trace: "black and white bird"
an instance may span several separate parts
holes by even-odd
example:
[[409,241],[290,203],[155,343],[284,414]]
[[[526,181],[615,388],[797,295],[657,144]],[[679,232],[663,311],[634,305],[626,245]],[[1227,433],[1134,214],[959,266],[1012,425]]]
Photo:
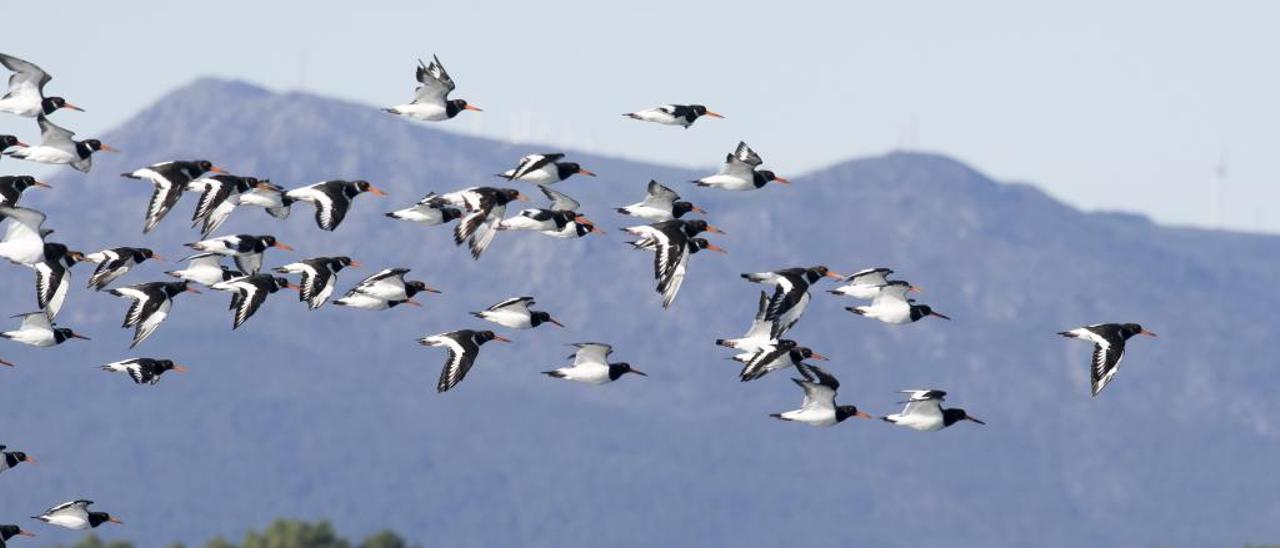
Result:
[[553,318],[547,311],[532,311],[529,307],[535,304],[534,297],[522,296],[507,299],[497,303],[480,312],[472,312],[471,314],[477,317],[511,329],[526,329],[540,326],[544,323],[550,323],[560,327],[565,326]]
[[655,222],[660,222],[678,219],[690,211],[702,214],[707,212],[687,201],[681,200],[680,196],[669,188],[659,183],[655,180],[651,180],[648,184],[646,197],[643,201],[616,209],[617,212]]
[[33,63],[10,55],[0,53],[0,64],[13,72],[9,80],[8,90],[0,99],[0,112],[6,112],[29,118],[44,115],[49,115],[63,108],[79,111],[83,109],[68,102],[64,98],[55,96],[45,97],[44,88],[52,79],[51,75]]
[[683,105],[673,104],[668,104],[644,110],[623,114],[624,117],[643,121],[652,122],[664,125],[681,126],[687,129],[701,116],[708,116],[714,118],[725,118],[721,114],[708,110],[706,106],[698,104]]
[[12,147],[27,147],[29,145],[19,140],[16,136],[7,134],[0,134],[0,155]]
[[241,234],[209,239],[183,245],[199,251],[206,252],[232,257],[240,271],[250,274],[257,274],[261,269],[264,252],[270,248],[292,251],[292,247],[278,241],[273,235],[253,235]]
[[542,372],[551,377],[595,385],[610,383],[629,373],[646,376],[647,374],[632,367],[629,363],[623,362],[609,363],[607,357],[613,353],[612,345],[590,342],[585,343],[575,343],[571,345],[579,349],[571,356],[573,360],[572,365]]
[[948,320],[952,318],[935,311],[928,305],[920,305],[907,298],[907,293],[914,290],[913,286],[903,281],[890,281],[880,289],[879,293],[874,297],[870,305],[863,306],[845,307],[848,311],[858,315],[878,320],[885,323],[896,325],[912,323],[930,316]]
[[388,194],[365,180],[327,180],[287,191],[284,195],[291,200],[312,203],[315,207],[315,221],[321,230],[334,231],[343,220],[351,206],[354,197],[366,192],[383,198]]
[[233,330],[237,329],[253,315],[261,306],[269,295],[286,288],[293,289],[299,289],[286,278],[272,276],[268,274],[254,274],[214,284],[209,288],[233,293],[230,309],[234,311],[233,322]]
[[150,259],[161,261],[165,260],[149,248],[117,247],[83,255],[84,260],[98,265],[86,286],[99,292],[108,285],[123,276],[134,267]]
[[1091,371],[1092,396],[1097,396],[1100,392],[1112,379],[1116,373],[1125,352],[1126,341],[1137,334],[1156,338],[1156,334],[1135,323],[1113,324],[1096,324],[1058,333],[1063,336],[1092,342],[1094,347]]
[[[694,251],[690,243],[693,236],[705,231],[720,234],[724,232],[702,220],[672,220],[653,224],[623,228],[624,231],[640,238],[631,243],[636,249],[651,249],[655,251],[654,274],[658,283],[656,288],[657,292],[663,295],[663,308],[669,308],[678,294],[687,273],[689,257]],[[724,251],[708,244],[707,249]]]
[[838,380],[823,368],[806,364],[797,364],[798,369],[805,372],[806,379],[791,378],[805,392],[800,409],[769,415],[785,421],[797,422],[817,427],[830,427],[852,417],[873,419],[873,416],[861,411],[854,405],[836,405],[835,400],[840,384]]
[[327,301],[334,291],[337,279],[336,274],[347,267],[359,268],[362,264],[344,255],[335,257],[315,257],[284,265],[274,270],[280,273],[298,274],[301,276],[299,286],[299,297],[301,301],[306,302],[311,310],[319,308]]
[[243,272],[230,268],[220,263],[224,255],[206,252],[193,255],[182,260],[188,263],[186,268],[164,272],[170,276],[183,280],[197,283],[206,286],[244,276]]
[[790,180],[777,176],[773,171],[756,169],[764,162],[760,156],[747,146],[745,142],[740,142],[734,152],[727,155],[724,163],[716,174],[699,179],[693,181],[697,186],[736,191],[756,190],[771,182],[790,184]]
[[538,185],[540,189],[552,202],[548,208],[530,208],[522,210],[518,215],[500,222],[498,226],[498,230],[532,231],[558,238],[577,238],[591,233],[604,234],[592,221],[576,211],[580,206],[579,202],[565,194],[552,190],[544,185]]
[[135,384],[147,384],[154,385],[158,383],[162,374],[171,371],[178,373],[187,372],[187,368],[168,359],[132,358],[106,364],[100,367],[105,371],[128,374]]
[[443,347],[447,349],[447,357],[440,376],[437,387],[438,392],[448,391],[462,381],[472,367],[482,345],[492,340],[501,342],[510,343],[509,339],[497,335],[492,331],[479,331],[464,329],[419,338],[418,343],[424,346]]
[[745,363],[766,345],[775,341],[772,335],[773,322],[768,319],[768,314],[770,299],[767,293],[761,291],[759,298],[758,307],[751,325],[744,335],[737,338],[719,339],[715,341],[717,345],[735,349],[740,352],[735,358]]
[[0,206],[16,206],[19,199],[25,190],[34,186],[42,188],[51,188],[51,186],[36,179],[30,176],[0,176]]
[[842,279],[840,275],[829,270],[827,266],[819,265],[807,268],[801,267],[789,268],[776,271],[740,274],[744,278],[751,282],[774,286],[775,290],[771,298],[766,319],[773,323],[771,338],[780,338],[798,322],[806,309],[811,299],[809,288],[824,277]]
[[187,185],[188,191],[199,191],[201,195],[192,218],[193,227],[199,225],[202,237],[206,237],[223,224],[233,211],[239,206],[254,206],[264,208],[267,213],[276,218],[283,219],[289,216],[293,200],[285,196],[285,190],[267,180],[262,180],[252,177],[222,174],[200,178]]
[[35,273],[35,285],[38,306],[42,308],[51,319],[55,318],[61,309],[71,282],[70,268],[85,258],[83,254],[77,251],[69,250],[66,245],[59,243],[45,242],[45,260],[32,266]]
[[104,523],[123,524],[120,520],[105,512],[89,512],[88,507],[93,504],[93,501],[83,499],[64,503],[50,508],[40,515],[32,518],[50,524],[69,529],[80,530],[95,528]]
[[882,287],[888,284],[887,276],[894,272],[890,269],[881,267],[861,270],[846,277],[842,280],[844,284],[832,290],[828,290],[828,293],[866,300],[874,299],[879,293]]
[[943,409],[941,403],[946,395],[945,391],[930,389],[928,390],[904,390],[899,393],[910,394],[902,413],[885,416],[881,420],[900,426],[923,432],[934,432],[950,426],[965,419],[985,426],[985,422],[968,415],[964,409],[955,408]]
[[121,327],[135,327],[135,332],[130,348],[132,348],[150,336],[167,317],[171,311],[174,297],[185,292],[199,294],[199,290],[189,287],[187,280],[177,282],[150,282],[108,290],[109,294],[133,300]]
[[61,344],[72,339],[90,340],[89,338],[74,332],[71,328],[56,327],[44,310],[11,316],[15,318],[21,318],[21,325],[16,329],[0,333],[0,337],[17,342],[38,347],[49,347]]
[[421,85],[416,88],[414,98],[410,103],[382,109],[386,112],[423,121],[442,121],[454,118],[464,110],[483,111],[462,99],[448,99],[448,94],[455,89],[456,85],[437,57],[433,55],[433,62],[428,66],[420,60],[414,76]]
[[428,286],[423,282],[415,280],[407,282],[403,277],[411,270],[407,268],[388,268],[374,274],[363,280],[347,293],[343,298],[335,300],[335,304],[355,308],[370,310],[384,310],[401,304],[422,305],[411,297],[421,292],[435,293],[440,294],[440,290]]
[[0,445],[0,473],[13,468],[22,463],[37,464],[36,460],[24,452],[20,451],[5,451],[6,445]]
[[[829,359],[807,347],[799,346],[794,340],[786,339],[780,339],[764,345],[747,361],[740,373],[740,381],[745,382],[758,379],[772,371],[796,366],[807,359],[813,359],[826,361]],[[800,369],[801,375],[807,375],[807,371]]]
[[8,150],[4,154],[12,157],[40,163],[59,165],[68,165],[81,172],[88,173],[92,166],[91,154],[98,151],[119,152],[119,150],[109,146],[96,139],[77,141],[73,139],[75,133],[55,125],[42,115],[36,118],[41,131],[41,141],[39,145]]
[[454,238],[456,246],[467,242],[474,259],[478,259],[492,242],[505,213],[508,202],[529,200],[516,189],[502,189],[491,187],[471,187],[463,190],[448,193],[440,196],[443,203],[465,209],[467,213],[454,228]]
[[386,213],[385,215],[390,218],[418,223],[428,226],[432,226],[447,223],[462,217],[464,212],[459,208],[450,206],[445,202],[434,192],[430,192],[414,205],[409,207]]
[[16,536],[35,537],[35,534],[20,528],[19,526],[11,524],[7,524],[5,525],[0,525],[0,548],[6,548],[8,541]]
[[43,228],[46,217],[44,213],[33,209],[7,206],[0,206],[0,215],[7,223],[4,235],[0,242],[0,257],[20,265],[33,266],[44,261],[45,235],[53,231]]
[[541,184],[554,184],[565,180],[574,175],[580,174],[594,177],[596,174],[583,168],[577,162],[560,162],[566,156],[562,153],[544,153],[542,154],[532,154],[521,158],[516,167],[497,175],[511,181],[520,181]]
[[206,160],[178,160],[158,163],[126,173],[122,173],[121,177],[149,181],[154,188],[144,217],[145,221],[143,233],[149,233],[168,213],[192,183],[208,172],[223,174],[227,172]]

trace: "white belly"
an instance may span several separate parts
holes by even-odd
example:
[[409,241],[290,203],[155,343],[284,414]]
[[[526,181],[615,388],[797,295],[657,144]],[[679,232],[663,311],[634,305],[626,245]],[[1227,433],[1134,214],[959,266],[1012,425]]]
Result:
[[406,104],[392,107],[392,110],[397,114],[421,121],[443,121],[448,119],[447,110],[445,106],[440,104]]
[[810,410],[800,409],[780,414],[782,418],[797,422],[819,427],[824,427],[833,425],[837,423],[834,410]]
[[56,344],[52,331],[40,329],[42,330],[19,330],[4,332],[3,335],[11,340],[32,346],[43,347],[48,347]]
[[27,160],[41,163],[54,164],[69,164],[81,160],[77,154],[59,148],[44,146],[35,146],[17,150],[14,156]]
[[515,329],[524,329],[532,327],[531,319],[529,315],[523,314],[517,312],[501,311],[495,311],[489,312],[487,311],[482,313],[482,317],[487,320],[505,327]]
[[699,180],[699,182],[705,186],[726,190],[743,191],[756,190],[752,180],[730,175],[717,174]]
[[656,222],[662,222],[672,220],[675,218],[669,210],[660,209],[639,204],[635,204],[624,208],[627,214],[636,217]]
[[5,112],[31,118],[35,117],[43,112],[41,100],[36,94],[20,94],[17,96],[8,98],[0,101],[0,112]]

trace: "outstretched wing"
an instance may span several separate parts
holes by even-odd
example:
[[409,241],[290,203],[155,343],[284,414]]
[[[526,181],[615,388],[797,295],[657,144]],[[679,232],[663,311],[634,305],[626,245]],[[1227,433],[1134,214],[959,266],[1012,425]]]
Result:
[[572,343],[578,349],[573,356],[574,360],[572,365],[576,366],[584,364],[588,364],[607,365],[607,358],[613,351],[611,345],[601,343],[588,342],[584,343]]
[[580,208],[580,203],[572,198],[565,194],[551,189],[544,185],[538,185],[545,196],[552,201],[550,209],[558,211],[575,211]]
[[416,94],[413,103],[417,104],[424,103],[443,104],[446,100],[449,93],[455,89],[456,85],[439,60],[437,56],[433,55],[433,61],[428,65],[419,60],[419,65],[416,70],[415,77],[421,85],[415,90]]

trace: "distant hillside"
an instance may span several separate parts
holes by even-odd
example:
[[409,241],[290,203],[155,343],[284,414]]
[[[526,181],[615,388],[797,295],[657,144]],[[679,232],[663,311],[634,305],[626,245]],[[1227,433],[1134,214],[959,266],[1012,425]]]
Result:
[[[320,233],[304,205],[283,223],[255,210],[236,212],[221,232],[273,233],[299,251],[268,253],[268,266],[305,256],[348,254],[369,266],[340,274],[340,291],[383,266],[405,266],[445,294],[423,298],[426,308],[371,313],[327,307],[315,312],[281,294],[234,334],[225,294],[182,295],[170,320],[135,352],[126,351],[130,332],[118,327],[128,302],[81,288],[91,268],[81,266],[60,321],[95,339],[46,350],[0,345],[0,355],[20,365],[0,373],[4,394],[0,443],[30,451],[43,463],[0,475],[0,522],[17,521],[61,500],[87,496],[129,524],[96,532],[154,547],[172,541],[200,542],[237,526],[262,528],[272,517],[327,518],[357,538],[387,526],[426,546],[959,545],[993,546],[1226,545],[1280,538],[1280,478],[1273,473],[1280,433],[1273,400],[1276,360],[1268,349],[1280,324],[1280,238],[1159,226],[1133,215],[1081,213],[1026,185],[1001,184],[948,157],[908,152],[844,162],[756,193],[720,193],[692,188],[684,170],[574,153],[599,178],[575,178],[562,185],[611,235],[566,242],[527,234],[502,234],[479,262],[453,246],[448,229],[391,222],[381,214],[436,192],[487,182],[525,153],[545,150],[465,137],[391,117],[372,108],[304,94],[277,94],[237,81],[202,80],[174,92],[103,138],[127,152],[96,155],[92,176],[66,171],[49,191],[29,191],[24,202],[48,212],[57,237],[83,250],[138,243],[175,259],[199,236],[185,225],[195,201],[188,195],[151,236],[140,234],[149,185],[117,177],[123,171],[167,159],[200,157],[292,187],[334,177],[365,177],[392,192],[387,200],[362,195],[338,232]],[[745,330],[760,289],[737,274],[814,263],[844,272],[883,264],[926,290],[919,298],[955,319],[891,328],[844,312],[849,302],[820,292],[793,336],[826,355],[843,383],[840,398],[878,415],[896,411],[899,388],[943,387],[954,404],[987,421],[925,436],[865,420],[817,431],[767,417],[800,402],[786,371],[744,385],[713,339]],[[628,249],[615,229],[632,223],[611,209],[639,200],[650,177],[665,182],[710,211],[728,256],[696,255],[676,306],[664,313],[653,290],[651,257]],[[418,335],[484,325],[465,313],[525,293],[568,325],[511,333],[515,345],[487,345],[469,379],[445,396],[433,391],[444,353],[413,344]],[[1115,382],[1098,398],[1088,397],[1088,346],[1054,336],[1060,330],[1098,321],[1139,321],[1162,336],[1135,342]],[[552,381],[536,373],[564,362],[568,342],[612,341],[616,355],[651,374],[596,389]],[[94,367],[127,356],[173,357],[193,370],[144,389]],[[16,314],[34,308],[29,271],[2,268],[4,308]],[[128,276],[134,282],[160,278],[173,263],[149,264]],[[79,536],[41,527],[41,542],[71,542]]]

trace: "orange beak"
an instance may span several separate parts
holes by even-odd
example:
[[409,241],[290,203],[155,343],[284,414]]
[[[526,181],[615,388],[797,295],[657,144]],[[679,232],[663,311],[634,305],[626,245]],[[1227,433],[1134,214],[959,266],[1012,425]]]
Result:
[[722,230],[716,227],[711,225],[707,225],[706,231],[711,233],[725,235],[723,234],[727,234]]
[[875,417],[874,416],[859,410],[853,415],[856,417],[867,419],[874,419]]
[[102,143],[100,150],[102,151],[109,152],[118,153],[122,152],[121,150]]
[[108,522],[115,524],[121,525],[125,524],[123,522],[118,519],[114,517],[108,517]]
[[38,461],[29,455],[28,455],[24,458],[24,462],[26,462],[32,464],[39,464]]
[[468,110],[480,112],[483,112],[483,109],[480,108],[473,105],[467,105],[464,109],[464,110]]
[[384,197],[388,196],[388,193],[377,187],[370,185],[369,190],[370,193],[376,196]]
[[504,337],[495,335],[493,340],[500,342],[509,343],[513,342],[511,340]]
[[553,318],[549,318],[548,321],[553,324],[558,326],[559,327],[564,328],[565,326],[561,323]]
[[788,179],[781,177],[779,177],[775,176],[774,181],[775,182],[788,185],[792,184],[792,182]]
[[708,244],[705,249],[708,250],[724,254],[728,254],[727,250],[714,244]]
[[282,243],[277,242],[273,246],[273,247],[288,251],[292,251],[295,249],[290,246]]
[[705,115],[708,116],[716,118],[721,118],[721,119],[725,118],[724,116],[718,113],[708,110]]
[[14,364],[5,360],[1,359],[0,360],[0,365],[2,365],[10,367],[14,367]]
[[151,260],[159,261],[161,262],[165,262],[166,260],[163,256],[156,254],[153,253]]
[[810,358],[823,361],[830,361],[829,358],[815,352],[811,354]]
[[35,537],[36,535],[35,534],[25,530],[19,530],[18,534],[16,535],[30,537]]
[[173,372],[180,373],[185,373],[189,371],[186,367],[181,365],[175,364],[172,369]]
[[695,206],[691,206],[691,210],[697,213],[705,215],[707,214],[707,211],[699,207]]
[[517,193],[516,198],[516,200],[524,202],[528,202],[529,198],[521,193]]
[[827,277],[832,278],[838,280],[842,280],[845,278],[839,274],[832,271],[828,271],[825,275]]
[[920,287],[912,285],[908,289],[909,292],[916,292],[921,293],[924,291]]
[[187,287],[185,291],[190,293],[197,294],[201,294],[201,292],[200,291],[196,289],[191,287]]
[[287,285],[286,283],[286,288],[290,289],[301,292],[301,287],[297,285],[292,283],[288,283]]
[[597,176],[595,173],[585,169],[580,168],[577,173],[583,175],[591,176],[593,177]]
[[215,166],[211,167],[209,171],[214,173],[223,174],[227,174],[228,172],[222,168]]
[[938,317],[946,320],[950,320],[952,319],[948,316],[944,315],[940,313],[935,312],[931,312],[930,315]]
[[359,268],[363,266],[361,262],[356,260],[352,260],[348,266],[354,268]]
[[77,111],[84,112],[84,109],[68,102],[64,102],[63,108],[66,108]]
[[438,289],[430,287],[424,287],[423,291],[430,292],[428,293],[442,294],[442,291]]
[[21,141],[17,141],[15,146],[24,147],[28,147],[31,146]]
[[1144,329],[1140,331],[1140,334],[1150,337],[1154,337],[1152,338],[1159,336],[1155,333]]
[[79,334],[74,332],[72,332],[70,336],[74,338],[85,340],[91,340],[90,338]]

